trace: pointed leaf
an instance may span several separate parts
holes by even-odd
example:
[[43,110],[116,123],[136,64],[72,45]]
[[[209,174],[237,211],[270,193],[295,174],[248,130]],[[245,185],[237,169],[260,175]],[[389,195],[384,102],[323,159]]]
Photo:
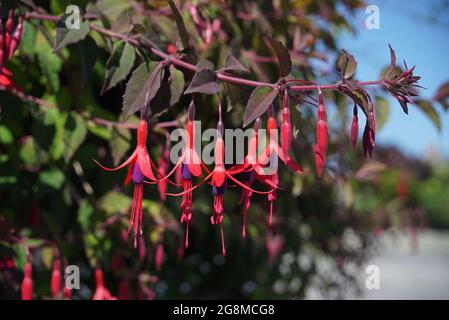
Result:
[[219,92],[220,88],[216,80],[216,76],[215,72],[209,69],[210,65],[208,66],[206,62],[199,62],[198,67],[199,71],[196,72],[189,86],[184,94],[198,93],[209,94],[215,94]]
[[243,73],[249,73],[249,70],[244,67],[237,59],[232,53],[229,53],[226,58],[224,67],[222,69],[223,72],[228,72],[240,74]]
[[354,56],[349,53],[345,50],[343,50],[343,52],[339,59],[337,64],[337,68],[340,72],[343,79],[350,79],[355,73],[357,66],[357,62],[354,57]]
[[260,86],[255,88],[251,95],[249,99],[246,107],[244,116],[243,125],[245,127],[255,120],[257,118],[261,116],[271,105],[275,99],[278,94],[278,90],[268,86]]
[[176,23],[178,31],[183,47],[183,49],[187,49],[189,45],[189,35],[187,31],[182,17],[172,0],[167,0],[167,1],[174,16]]
[[135,51],[133,47],[127,42],[118,42],[114,44],[113,51],[105,66],[105,81],[102,89],[101,94],[103,94],[110,89],[116,86],[120,82],[126,78],[130,72],[134,64],[135,58]]
[[53,50],[54,53],[65,47],[69,45],[77,42],[84,39],[88,35],[89,31],[89,25],[87,21],[81,21],[79,29],[68,29],[66,25],[68,15],[64,15],[57,24],[57,28],[55,40]]
[[376,131],[377,131],[381,130],[387,121],[390,114],[390,104],[388,100],[382,97],[376,97],[375,111],[376,117]]
[[123,99],[122,116],[126,117],[140,110],[145,105],[145,101],[150,102],[154,97],[160,88],[163,76],[164,65],[161,62],[157,63],[152,62],[148,64],[143,63],[133,72],[131,77],[127,84],[125,93]]
[[290,54],[287,48],[279,41],[271,37],[267,37],[271,45],[274,50],[278,60],[280,75],[281,78],[285,77],[291,72],[292,64]]
[[415,101],[416,106],[423,112],[424,112],[433,123],[440,132],[441,130],[441,121],[438,113],[429,101],[423,100],[417,100],[419,101]]

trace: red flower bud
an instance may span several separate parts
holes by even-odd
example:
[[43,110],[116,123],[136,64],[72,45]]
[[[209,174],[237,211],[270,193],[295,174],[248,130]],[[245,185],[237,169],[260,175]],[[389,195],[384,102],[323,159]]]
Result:
[[324,97],[322,92],[319,88],[318,97],[319,102],[318,111],[318,119],[316,137],[317,135],[317,143],[315,146],[315,155],[317,171],[319,176],[321,177],[326,157],[328,142],[327,118],[324,103]]
[[358,121],[357,110],[357,106],[354,106],[354,110],[351,128],[351,135],[350,139],[353,147],[355,149],[357,143],[358,135]]
[[316,166],[317,172],[319,177],[323,176],[322,175],[323,170],[325,161],[325,156],[321,151],[318,146],[318,144],[316,144],[315,147],[315,156]]
[[64,286],[64,298],[68,300],[70,300],[72,295],[72,289],[68,288],[69,287]]
[[286,91],[284,94],[283,108],[282,113],[281,134],[281,146],[284,153],[286,156],[289,152],[291,147],[291,143],[292,131],[290,119],[290,113],[288,97],[288,93]]
[[55,259],[53,263],[53,269],[51,277],[51,290],[53,298],[57,298],[59,296],[61,289],[61,278],[60,263],[59,259]]
[[317,143],[321,152],[322,152],[324,156],[326,155],[328,142],[327,141],[328,137],[328,133],[326,121],[320,120],[318,121],[317,130]]
[[18,47],[18,46],[22,37],[23,27],[23,22],[22,17],[19,17],[18,25],[17,25],[16,29],[13,34],[9,49],[8,56],[10,59]]
[[32,300],[33,284],[31,276],[32,270],[32,265],[28,262],[26,262],[24,272],[24,278],[22,282],[21,288],[21,292],[22,300]]

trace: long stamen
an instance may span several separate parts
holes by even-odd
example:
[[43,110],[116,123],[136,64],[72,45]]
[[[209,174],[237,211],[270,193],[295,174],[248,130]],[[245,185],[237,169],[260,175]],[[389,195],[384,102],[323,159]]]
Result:
[[222,250],[222,255],[225,256],[226,256],[226,250],[225,246],[224,237],[223,225],[224,224],[220,223],[221,234]]

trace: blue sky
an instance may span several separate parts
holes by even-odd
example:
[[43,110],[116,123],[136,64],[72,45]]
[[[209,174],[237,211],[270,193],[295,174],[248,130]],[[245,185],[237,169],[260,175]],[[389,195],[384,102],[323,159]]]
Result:
[[[394,48],[399,62],[405,59],[409,66],[416,65],[415,73],[421,76],[421,85],[428,89],[420,92],[425,97],[431,97],[440,85],[449,79],[449,14],[449,7],[445,10],[434,10],[441,1],[436,0],[430,1],[415,0],[403,1],[394,1],[378,0],[366,2],[378,6],[380,10],[380,30],[368,30],[362,26],[367,15],[362,12],[357,18],[356,25],[360,26],[355,36],[348,34],[342,35],[339,40],[339,45],[354,54],[358,62],[357,76],[358,80],[373,80],[379,78],[379,71],[389,64],[389,56],[388,43]],[[437,151],[441,157],[449,159],[449,112],[444,112],[441,107],[437,106],[441,118],[442,128],[441,133],[436,129],[428,118],[415,106],[410,106],[409,115],[404,114],[397,101],[391,100],[391,113],[388,122],[376,137],[378,142],[382,144],[393,144],[398,146],[407,154],[420,157],[426,156],[431,151]],[[436,19],[429,18],[432,14]]]

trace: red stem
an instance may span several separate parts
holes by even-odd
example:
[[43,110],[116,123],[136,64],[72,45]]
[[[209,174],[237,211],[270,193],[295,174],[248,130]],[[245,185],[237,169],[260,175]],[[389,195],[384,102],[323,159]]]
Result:
[[[170,59],[171,63],[176,66],[194,72],[198,71],[197,70],[196,66],[180,59],[172,56],[156,48],[146,46],[139,42],[137,38],[129,36],[109,30],[103,28],[93,23],[88,23],[91,29],[108,36],[126,41],[136,47],[146,48],[156,55],[163,59]],[[240,85],[244,85],[253,87],[264,86],[275,87],[277,84],[268,83],[251,80],[233,76],[217,72],[217,79],[226,82]],[[60,17],[52,15],[43,14],[36,12],[25,13],[25,19],[29,20],[31,19],[51,21],[55,22],[59,21]],[[289,87],[289,90],[296,91],[304,91],[317,90],[317,86],[313,85],[298,85]],[[340,83],[334,84],[320,85],[320,88],[326,90],[338,90],[339,87],[347,85]],[[385,84],[384,80],[378,80],[374,81],[358,82],[358,86],[379,85]]]

